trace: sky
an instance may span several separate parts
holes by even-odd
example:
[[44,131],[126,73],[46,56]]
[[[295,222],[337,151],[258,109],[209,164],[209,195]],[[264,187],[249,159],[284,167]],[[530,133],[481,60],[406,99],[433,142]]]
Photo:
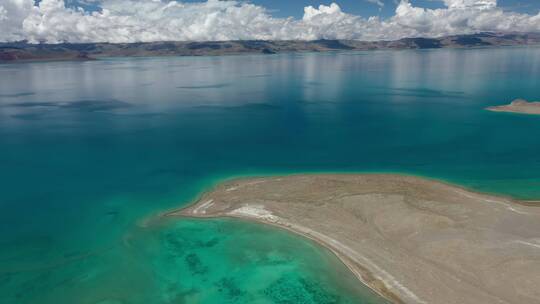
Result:
[[[336,2],[345,12],[366,17],[374,16],[391,17],[394,13],[399,2],[395,0],[340,0],[334,1],[314,0],[252,0],[248,2],[267,8],[273,17],[284,18],[289,17],[302,18],[304,7],[309,6],[329,5],[333,2]],[[540,0],[498,0],[498,6],[508,11],[527,13],[534,13],[540,11]],[[436,8],[444,8],[444,4],[442,0],[413,0],[410,2],[419,7],[435,9]],[[94,10],[98,9],[99,5],[91,1],[77,0],[66,0],[67,5],[73,7],[82,6],[90,10]],[[203,2],[202,0],[187,0],[186,3]]]
[[[335,1],[344,11],[353,14],[368,17],[375,15],[389,17],[394,13],[397,3],[395,0],[341,0],[334,1],[322,0],[245,0],[247,2],[266,7],[273,17],[284,18],[289,17],[302,18],[304,7],[309,6],[317,7],[322,4],[329,5]],[[77,0],[66,0],[67,5],[72,7],[83,6],[90,10],[95,10],[99,8],[99,4],[93,3],[91,1]],[[442,1],[430,0],[413,0],[412,2],[420,6],[430,8],[440,8],[444,7]],[[190,3],[203,2],[203,0],[184,0],[185,3]],[[522,0],[506,0],[506,2],[525,2]],[[538,1],[536,7],[540,8],[540,1]],[[528,0],[529,3],[535,0]]]
[[390,40],[408,37],[431,37],[487,31],[512,32],[540,32],[540,0],[309,0],[204,0],[6,0],[0,0],[0,41],[13,41],[26,40],[34,43],[43,42],[53,43],[68,42],[142,42],[171,40],[182,41],[230,40],[248,39],[283,40],[293,39],[302,40],[325,39]]
[[[393,0],[367,1],[369,0],[347,0],[327,1],[305,0],[255,0],[251,3],[259,4],[269,8],[275,9],[275,16],[282,17],[294,16],[301,19],[303,12],[303,7],[310,5],[315,6],[322,4],[328,5],[333,2],[338,3],[343,10],[349,13],[366,17],[377,15],[384,17],[389,17],[393,15],[399,1]],[[525,13],[538,13],[540,10],[540,0],[498,0],[499,7],[514,11]],[[416,6],[426,8],[444,8],[444,1],[430,0],[412,0],[411,3]],[[377,4],[377,2],[382,3],[383,7]]]
[[[334,2],[338,3],[343,10],[349,13],[366,17],[377,15],[384,17],[391,17],[394,13],[399,1],[393,0],[382,0],[378,1],[358,0],[325,1],[303,0],[256,0],[250,2],[262,5],[266,7],[275,9],[275,16],[282,17],[295,16],[293,17],[302,18],[303,7],[310,5],[315,6],[322,4],[328,5]],[[540,11],[540,0],[499,0],[499,6],[510,10],[524,12],[536,12]],[[412,0],[411,2],[416,6],[426,8],[443,8],[445,4],[441,1],[433,0]],[[383,3],[382,7],[376,3]]]

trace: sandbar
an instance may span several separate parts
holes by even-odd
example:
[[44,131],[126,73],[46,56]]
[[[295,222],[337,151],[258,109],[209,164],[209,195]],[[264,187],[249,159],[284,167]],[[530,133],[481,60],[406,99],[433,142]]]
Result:
[[320,175],[295,175],[276,177],[240,179],[222,183],[203,195],[189,207],[169,212],[165,216],[210,218],[215,217],[234,217],[280,227],[313,240],[332,251],[363,283],[393,303],[489,304],[498,303],[540,303],[540,209],[532,203],[522,203],[513,199],[477,193],[442,182],[411,176],[384,174],[324,174]]
[[505,112],[516,113],[527,114],[540,115],[540,102],[529,102],[525,100],[521,99],[517,99],[513,101],[508,105],[494,106],[486,108],[487,110],[497,112]]

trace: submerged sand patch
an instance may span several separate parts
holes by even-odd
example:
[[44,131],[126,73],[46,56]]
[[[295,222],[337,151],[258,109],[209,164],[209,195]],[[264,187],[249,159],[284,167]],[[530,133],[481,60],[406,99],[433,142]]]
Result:
[[167,216],[215,217],[233,217],[247,219],[284,228],[319,242],[337,255],[361,281],[383,296],[396,303],[540,303],[540,208],[510,199],[470,192],[459,187],[420,178],[397,175],[295,175],[291,176],[234,180],[220,185],[204,195],[194,204],[182,210],[170,212]]

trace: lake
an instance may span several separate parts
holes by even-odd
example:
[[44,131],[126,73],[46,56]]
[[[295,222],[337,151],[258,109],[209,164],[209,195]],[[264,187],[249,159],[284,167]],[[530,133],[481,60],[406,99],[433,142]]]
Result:
[[5,304],[48,303],[385,303],[357,281],[332,254],[312,242],[280,230],[234,220],[158,219],[161,212],[187,204],[218,182],[232,177],[317,172],[387,172],[412,174],[447,181],[476,190],[527,199],[540,199],[540,116],[487,112],[484,107],[508,103],[517,98],[540,100],[540,47],[453,50],[344,52],[208,57],[113,58],[84,62],[45,62],[0,65],[0,290]]

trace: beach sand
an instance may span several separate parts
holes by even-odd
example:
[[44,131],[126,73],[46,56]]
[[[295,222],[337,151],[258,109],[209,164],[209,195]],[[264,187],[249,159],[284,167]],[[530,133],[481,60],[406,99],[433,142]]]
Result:
[[525,100],[521,99],[517,99],[508,105],[496,106],[486,108],[487,110],[497,112],[506,112],[526,114],[533,114],[540,115],[540,102],[529,102]]
[[232,217],[246,219],[280,227],[314,240],[334,252],[363,283],[394,303],[475,303],[540,303],[540,209],[530,202],[526,204],[511,199],[476,193],[448,184],[415,177],[396,175],[303,175],[235,180],[223,183],[204,195],[194,204],[184,209],[170,212],[164,216],[215,217]]

